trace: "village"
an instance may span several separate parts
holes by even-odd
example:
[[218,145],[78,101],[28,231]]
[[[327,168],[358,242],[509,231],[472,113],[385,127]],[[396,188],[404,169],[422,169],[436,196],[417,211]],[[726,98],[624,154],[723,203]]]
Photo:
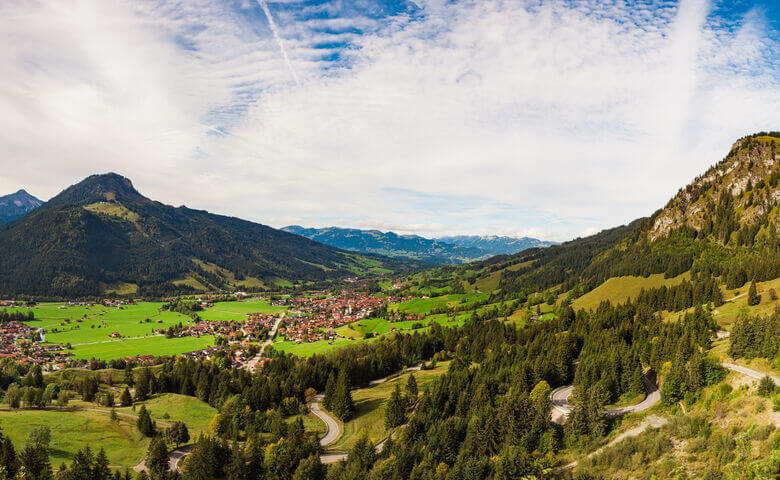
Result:
[[[228,352],[228,356],[237,365],[245,364],[261,350],[259,343],[266,341],[276,322],[281,321],[276,337],[298,344],[323,340],[332,342],[342,336],[335,329],[374,316],[383,316],[391,321],[418,320],[422,316],[386,310],[389,304],[408,301],[412,297],[377,296],[359,292],[349,292],[331,296],[328,292],[317,292],[307,295],[275,298],[269,302],[272,307],[286,307],[284,314],[248,312],[242,320],[210,320],[197,317],[191,320],[152,328],[145,336],[172,338],[214,336],[214,346],[180,354],[186,358],[209,359],[221,352]],[[85,314],[83,318],[63,319],[60,323],[43,328],[35,328],[15,317],[0,323],[0,358],[10,358],[21,363],[41,365],[50,370],[87,364],[86,360],[74,358],[70,344],[46,343],[46,333],[61,333],[76,329],[88,318]],[[97,312],[89,316],[99,322],[90,327],[105,329],[104,342],[140,338],[127,334],[108,319],[103,320],[103,313]],[[101,306],[121,310],[137,303],[126,299],[105,299],[98,301],[73,301],[60,305],[58,309]],[[138,355],[126,358],[139,363],[153,363],[155,355]],[[3,307],[35,307],[33,303],[9,301],[0,303]],[[214,307],[213,299],[200,299],[196,302],[200,308]],[[140,322],[154,324],[162,321],[145,319]]]
[[[369,317],[380,309],[385,310],[388,304],[406,301],[412,297],[381,297],[368,294],[351,292],[335,296],[300,296],[287,299],[284,304],[290,307],[284,326],[278,332],[289,341],[296,343],[303,343],[324,340],[333,341],[339,336],[336,332],[337,328]],[[399,314],[396,319],[418,319],[416,318],[407,318]]]

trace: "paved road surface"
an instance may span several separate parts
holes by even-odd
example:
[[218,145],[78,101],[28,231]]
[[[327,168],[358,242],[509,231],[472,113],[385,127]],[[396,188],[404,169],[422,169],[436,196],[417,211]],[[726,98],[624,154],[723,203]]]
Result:
[[245,368],[249,369],[252,372],[254,372],[256,365],[263,357],[264,352],[267,347],[272,344],[273,340],[276,335],[279,328],[284,318],[284,313],[279,315],[269,334],[268,338],[262,345],[257,355],[251,359],[245,364]]
[[[641,434],[648,428],[660,428],[669,421],[665,418],[659,417],[655,415],[648,415],[638,426],[619,435],[606,445],[587,455],[586,458],[590,458],[602,452],[606,449],[616,444],[629,437],[635,437]],[[553,471],[553,473],[560,473],[573,468],[579,463],[575,461]]]
[[324,394],[317,394],[315,397],[313,402],[309,405],[311,412],[319,418],[326,424],[327,430],[325,435],[320,440],[320,444],[322,447],[329,445],[335,441],[340,433],[338,423],[333,417],[321,410],[320,403],[324,397]]
[[[614,416],[643,411],[655,405],[660,402],[660,393],[657,387],[645,372],[642,377],[647,394],[644,400],[637,405],[605,410],[606,416]],[[551,413],[553,422],[560,424],[564,424],[571,411],[571,407],[569,403],[569,399],[573,392],[573,385],[567,385],[553,390],[550,395],[552,404]]]
[[[720,365],[725,368],[745,375],[759,380],[768,375],[766,375],[754,370],[734,364],[726,362],[724,362]],[[780,378],[772,376],[770,376],[774,382],[776,386],[780,386]]]
[[[323,393],[315,396],[315,401],[309,404],[311,412],[324,421],[328,429],[325,435],[320,440],[320,445],[324,447],[331,444],[338,438],[339,432],[338,422],[328,414],[320,409],[319,403],[324,397]],[[422,365],[417,365],[376,380],[369,382],[370,386],[379,385],[395,378],[401,373],[409,371],[419,371]],[[320,456],[320,461],[324,464],[336,463],[347,458],[348,453],[332,453],[328,454],[324,454]],[[388,438],[385,438],[376,445],[376,449],[377,453],[381,453]],[[414,412],[414,406],[412,412]]]

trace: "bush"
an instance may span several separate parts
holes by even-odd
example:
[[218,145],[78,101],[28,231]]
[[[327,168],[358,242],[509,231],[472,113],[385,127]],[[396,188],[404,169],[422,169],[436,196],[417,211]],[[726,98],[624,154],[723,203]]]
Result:
[[776,386],[773,379],[768,376],[764,376],[759,383],[758,390],[758,394],[763,397],[768,397],[774,394]]

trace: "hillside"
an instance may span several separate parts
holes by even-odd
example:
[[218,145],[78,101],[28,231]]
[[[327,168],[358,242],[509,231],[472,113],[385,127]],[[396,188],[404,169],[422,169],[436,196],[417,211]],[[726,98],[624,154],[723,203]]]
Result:
[[[762,133],[739,139],[725,158],[684,188],[664,207],[649,217],[587,237],[542,249],[530,249],[511,256],[499,256],[442,273],[443,280],[456,278],[467,279],[471,285],[486,286],[507,299],[518,294],[551,290],[576,298],[614,277],[646,277],[657,274],[669,280],[689,271],[701,279],[713,278],[730,288],[738,288],[751,281],[764,281],[780,277],[780,223],[778,203],[780,199],[780,133]],[[620,291],[621,299],[629,296]]]
[[21,188],[20,190],[12,194],[0,197],[0,224],[10,222],[19,218],[42,205],[42,201],[31,195]]
[[151,295],[237,288],[263,289],[285,281],[317,281],[370,272],[385,272],[414,265],[384,258],[363,256],[343,251],[259,224],[184,207],[175,208],[146,198],[135,189],[129,179],[113,174],[92,176],[70,187],[20,220],[0,227],[0,292],[5,295],[23,294],[67,296],[95,295],[110,291]]
[[393,232],[383,232],[376,230],[365,230],[333,227],[323,228],[306,228],[299,226],[288,226],[281,229],[335,247],[359,252],[385,255],[393,257],[402,257],[428,261],[441,264],[457,264],[485,259],[495,255],[516,253],[527,248],[548,246],[553,243],[525,237],[521,238],[490,236],[460,236],[429,239],[416,235],[400,235]]

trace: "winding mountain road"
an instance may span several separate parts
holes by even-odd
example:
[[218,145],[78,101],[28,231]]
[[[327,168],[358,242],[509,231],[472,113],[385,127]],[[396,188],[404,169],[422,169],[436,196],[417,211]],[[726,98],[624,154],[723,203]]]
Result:
[[[314,401],[309,404],[310,411],[319,418],[326,424],[327,430],[325,434],[320,440],[320,446],[325,447],[331,444],[338,438],[340,431],[338,421],[320,408],[320,403],[324,397],[324,394],[319,394],[314,397]],[[411,371],[420,371],[422,364],[416,366],[410,367],[382,378],[369,382],[369,388],[384,383],[397,377],[403,373]],[[348,453],[328,453],[320,456],[320,461],[324,464],[336,463],[347,458]],[[381,453],[388,438],[384,438],[375,447],[377,453]],[[414,412],[414,406],[411,411]]]
[[[644,372],[642,378],[646,391],[646,396],[643,401],[635,405],[605,410],[605,415],[610,416],[617,416],[646,410],[659,403],[661,399],[659,389],[649,377],[648,372]],[[553,390],[550,395],[551,401],[551,409],[552,421],[558,424],[564,424],[571,413],[571,407],[569,403],[569,398],[573,393],[574,385],[566,385]]]

